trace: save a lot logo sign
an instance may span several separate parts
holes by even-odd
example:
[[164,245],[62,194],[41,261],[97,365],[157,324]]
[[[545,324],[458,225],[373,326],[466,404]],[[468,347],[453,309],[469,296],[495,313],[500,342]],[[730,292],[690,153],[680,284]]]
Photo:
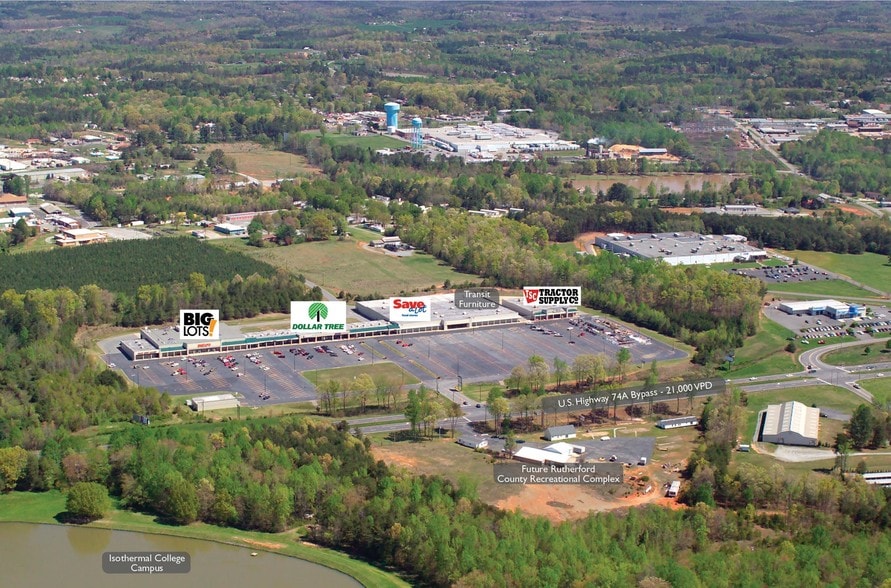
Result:
[[431,308],[431,297],[397,298],[389,298],[389,319],[394,322],[405,321],[432,321]]
[[342,301],[327,301],[323,302],[313,301],[291,301],[291,330],[301,333],[342,332],[346,330],[346,303]]

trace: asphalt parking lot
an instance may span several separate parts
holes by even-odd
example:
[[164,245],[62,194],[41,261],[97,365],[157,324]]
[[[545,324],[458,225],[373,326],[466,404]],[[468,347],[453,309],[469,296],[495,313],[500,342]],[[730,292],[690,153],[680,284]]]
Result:
[[[327,343],[337,353],[336,357],[313,351],[314,344],[268,348],[251,352],[245,351],[170,359],[130,362],[117,350],[108,350],[104,357],[106,363],[120,369],[134,382],[175,395],[195,395],[219,392],[236,392],[242,395],[244,405],[314,401],[317,397],[313,384],[302,375],[304,371],[358,365],[360,356],[366,365],[383,360],[393,362],[432,388],[437,387],[437,376],[450,385],[460,379],[466,386],[475,382],[491,382],[505,379],[515,366],[527,363],[530,356],[539,354],[551,367],[556,356],[570,364],[578,355],[602,353],[613,359],[620,348],[614,338],[590,333],[583,334],[566,319],[538,323],[546,332],[532,330],[528,324],[355,340],[348,342],[356,347],[354,355],[344,354],[338,347],[344,342]],[[646,343],[635,342],[628,346],[635,364],[682,358],[685,353],[657,341],[646,339]],[[228,367],[220,360],[229,355],[238,363]],[[305,349],[307,356],[290,353],[289,349]],[[259,353],[256,364],[245,356],[249,353]],[[273,350],[281,351],[283,357],[275,357]]]
[[735,273],[759,279],[769,284],[786,282],[790,283],[815,281],[835,279],[835,275],[817,268],[801,264],[798,265],[783,267],[774,267],[751,269],[741,269],[731,270]]

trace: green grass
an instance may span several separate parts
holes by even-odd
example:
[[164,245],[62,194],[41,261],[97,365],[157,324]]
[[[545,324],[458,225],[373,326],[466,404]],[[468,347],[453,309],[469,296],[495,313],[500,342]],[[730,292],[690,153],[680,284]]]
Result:
[[[884,347],[884,343],[869,343],[859,346],[854,346],[845,348],[830,352],[823,356],[822,360],[831,365],[839,365],[843,366],[852,365],[862,365],[877,362],[891,361],[891,353],[886,353]],[[871,354],[864,353],[867,347],[871,348]]]
[[891,377],[880,378],[860,380],[859,385],[873,395],[875,401],[883,406],[891,402]]
[[850,414],[865,401],[846,389],[827,385],[816,385],[814,386],[786,387],[778,386],[776,390],[770,390],[759,392],[747,392],[747,418],[744,438],[750,440],[753,434],[758,412],[766,408],[768,404],[776,404],[793,400],[801,402],[808,406],[814,404],[821,408],[830,408]]
[[[314,173],[318,170],[310,165],[305,157],[264,147],[256,143],[248,142],[214,144],[213,148],[218,148],[235,160],[237,171],[261,180],[270,180],[297,175]],[[204,158],[210,153],[211,149],[205,147],[205,153],[199,154]]]
[[767,284],[768,292],[783,292],[807,294],[812,294],[817,296],[846,297],[865,298],[876,297],[876,294],[848,282],[841,280],[836,279],[830,280],[800,282],[778,283],[771,283]]
[[768,319],[763,319],[759,333],[746,339],[742,347],[736,351],[735,360],[727,373],[731,377],[736,378],[795,372],[801,369],[794,356],[784,350],[789,338],[795,336],[793,332],[775,322]]
[[[84,526],[90,527],[132,531],[212,541],[276,553],[299,558],[346,573],[368,587],[406,587],[410,585],[396,576],[337,551],[303,544],[299,536],[292,531],[275,534],[246,531],[197,523],[182,527],[160,524],[151,516],[115,508],[108,517]],[[65,495],[57,490],[43,493],[29,493],[15,492],[0,496],[0,522],[19,522],[57,524],[55,516],[65,511]],[[271,544],[268,548],[257,543]]]
[[[479,277],[459,272],[428,254],[417,252],[407,257],[398,257],[377,251],[369,251],[361,245],[368,241],[362,237],[342,241],[334,240],[299,244],[283,247],[257,248],[249,247],[241,240],[214,240],[213,245],[235,251],[303,276],[336,294],[342,291],[354,294],[387,296],[407,292],[421,291],[432,286],[441,287],[447,279],[452,283],[479,282]],[[362,230],[350,230],[358,237]]]
[[761,262],[761,266],[766,267],[787,267],[788,263],[779,259],[773,258],[769,258]]
[[393,149],[397,150],[409,146],[409,143],[387,136],[376,135],[360,136],[354,136],[351,134],[339,134],[327,133],[325,139],[333,145],[355,145],[361,147],[366,147],[373,150],[384,149]]
[[791,258],[797,258],[801,261],[840,274],[845,275],[856,281],[887,292],[891,292],[891,265],[889,265],[887,256],[874,253],[864,253],[859,255],[824,252],[804,251],[793,250],[782,252]]
[[396,383],[402,383],[404,378],[404,384],[415,384],[420,383],[418,379],[395,364],[389,361],[385,362],[377,362],[373,365],[366,363],[361,365],[306,371],[302,372],[303,376],[318,387],[324,385],[327,381],[336,380],[343,386],[350,386],[356,377],[364,373],[369,375],[373,378],[384,377]]

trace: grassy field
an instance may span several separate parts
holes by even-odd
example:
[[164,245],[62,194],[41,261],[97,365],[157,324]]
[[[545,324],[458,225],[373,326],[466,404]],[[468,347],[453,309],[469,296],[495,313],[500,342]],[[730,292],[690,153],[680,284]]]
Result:
[[783,292],[807,294],[811,294],[817,296],[869,298],[878,296],[876,294],[845,281],[837,280],[810,281],[806,282],[772,283],[767,284],[768,292]]
[[753,269],[761,267],[759,263],[755,262],[745,262],[741,263],[733,262],[728,262],[726,263],[714,263],[707,266],[712,269],[726,271],[736,269]]
[[[788,387],[778,386],[776,390],[747,393],[748,403],[746,408],[747,412],[746,428],[743,437],[750,440],[753,435],[758,412],[766,408],[768,404],[776,404],[792,400],[801,402],[809,406],[815,403],[818,407],[834,409],[850,414],[864,401],[847,389],[825,385],[818,385],[814,386]],[[831,440],[823,438],[823,431],[821,431],[821,440]],[[824,420],[820,422],[823,430]]]
[[334,145],[354,145],[369,148],[373,150],[384,149],[401,149],[409,145],[409,143],[391,137],[378,135],[369,135],[364,137],[347,134],[338,134],[328,133],[325,140]]
[[223,240],[212,242],[217,245],[246,254],[254,258],[303,276],[338,295],[340,291],[365,295],[379,294],[385,296],[421,290],[432,286],[441,287],[446,280],[456,283],[479,282],[479,277],[458,272],[430,255],[418,252],[408,257],[399,257],[365,249],[360,240],[334,240],[260,249],[249,247],[240,240]]
[[[260,180],[273,180],[285,177],[317,173],[317,169],[310,165],[303,156],[283,152],[267,148],[252,142],[214,144],[213,149],[218,148],[235,160],[238,172],[245,174]],[[202,154],[205,158],[209,150],[205,148],[206,153]]]
[[418,379],[392,362],[377,362],[373,365],[367,364],[336,368],[313,370],[302,372],[303,376],[318,387],[333,379],[345,387],[351,385],[354,379],[361,374],[368,374],[373,378],[384,377],[394,382],[409,384],[415,384],[420,383]]
[[766,318],[762,320],[761,329],[757,334],[745,340],[743,346],[736,351],[735,360],[731,365],[728,375],[734,378],[757,376],[793,372],[801,369],[793,354],[784,351],[789,337],[793,337],[795,333]]
[[[881,342],[849,347],[830,352],[823,356],[823,361],[832,365],[863,365],[875,362],[891,361],[891,353],[887,353],[884,348],[885,342]],[[871,347],[871,353],[866,353],[865,348]]]
[[491,504],[516,493],[518,486],[507,484],[494,484],[493,479],[493,470],[491,458],[482,453],[478,453],[459,445],[452,438],[430,439],[417,442],[405,441],[394,442],[387,439],[387,434],[376,434],[371,436],[373,441],[372,451],[376,458],[381,458],[393,465],[405,467],[415,474],[439,475],[459,484],[463,479],[476,487],[480,499]]
[[891,377],[887,377],[885,378],[880,378],[860,380],[861,387],[872,394],[876,402],[883,406],[891,402]]
[[[151,516],[115,508],[108,517],[84,526],[173,536],[212,541],[295,557],[341,571],[353,577],[367,587],[406,587],[410,585],[400,578],[340,552],[305,544],[294,530],[271,534],[220,527],[198,523],[180,527],[160,524]],[[65,511],[65,495],[57,490],[43,493],[29,493],[15,492],[0,496],[0,522],[20,522],[56,524],[55,516]]]
[[764,267],[787,267],[788,263],[782,260],[774,258],[770,258],[760,262],[760,265]]
[[858,282],[863,283],[886,292],[891,292],[891,265],[889,265],[887,256],[873,253],[866,253],[860,255],[794,250],[782,252],[791,258],[797,258],[801,261],[840,274],[845,275]]

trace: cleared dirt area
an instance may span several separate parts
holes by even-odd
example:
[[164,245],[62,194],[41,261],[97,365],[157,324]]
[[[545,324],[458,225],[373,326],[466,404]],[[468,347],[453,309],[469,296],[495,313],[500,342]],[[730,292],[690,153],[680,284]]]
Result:
[[855,215],[865,217],[872,216],[870,213],[862,208],[856,206],[843,204],[837,204],[832,207],[839,209],[846,213],[850,213]]

